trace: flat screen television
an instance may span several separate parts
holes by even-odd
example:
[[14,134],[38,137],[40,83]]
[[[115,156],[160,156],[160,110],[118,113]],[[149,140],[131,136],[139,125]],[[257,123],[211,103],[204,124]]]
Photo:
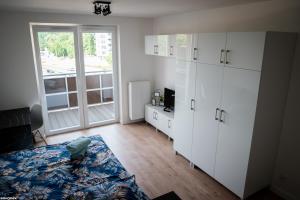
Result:
[[165,109],[163,110],[168,111],[174,110],[175,95],[175,91],[167,88],[164,88],[164,105]]

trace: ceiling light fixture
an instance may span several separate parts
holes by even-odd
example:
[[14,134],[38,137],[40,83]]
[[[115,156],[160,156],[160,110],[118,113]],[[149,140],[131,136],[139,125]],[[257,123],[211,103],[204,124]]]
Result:
[[107,1],[102,1],[96,0],[93,2],[94,6],[94,14],[99,15],[107,16],[107,15],[111,14],[110,6],[111,2]]

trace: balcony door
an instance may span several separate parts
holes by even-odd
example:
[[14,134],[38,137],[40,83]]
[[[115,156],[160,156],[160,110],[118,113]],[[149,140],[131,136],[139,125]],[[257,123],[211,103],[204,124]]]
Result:
[[116,60],[114,51],[115,49],[115,40],[114,42],[115,35],[114,29],[102,29],[86,27],[82,27],[80,30],[80,34],[81,60],[82,72],[84,75],[84,95],[83,99],[85,110],[85,123],[87,127],[110,123],[116,121],[118,111],[117,102],[117,84],[117,69],[113,66],[116,66]]
[[118,110],[117,73],[115,47],[115,30],[109,27],[101,28],[91,28],[80,26],[33,26],[33,33],[37,70],[37,74],[39,86],[41,103],[43,108],[43,114],[45,130],[47,135],[55,134],[70,131],[116,122],[118,119]]

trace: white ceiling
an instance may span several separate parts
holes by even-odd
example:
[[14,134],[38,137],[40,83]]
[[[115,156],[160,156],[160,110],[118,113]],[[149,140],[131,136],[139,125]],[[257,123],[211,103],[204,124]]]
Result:
[[[112,12],[114,16],[121,16],[144,17],[157,17],[166,15],[186,12],[190,11],[208,9],[248,3],[260,1],[267,1],[265,0],[112,0]],[[92,4],[93,0],[0,0],[0,9],[5,10],[20,10],[38,12],[63,13],[69,13],[92,14],[93,8]]]

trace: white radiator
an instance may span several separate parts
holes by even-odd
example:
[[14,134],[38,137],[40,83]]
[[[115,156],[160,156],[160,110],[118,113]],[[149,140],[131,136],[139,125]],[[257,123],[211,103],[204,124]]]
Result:
[[132,81],[134,82],[129,82],[129,116],[131,120],[135,120],[142,119],[145,117],[145,105],[151,102],[151,85],[150,81]]

